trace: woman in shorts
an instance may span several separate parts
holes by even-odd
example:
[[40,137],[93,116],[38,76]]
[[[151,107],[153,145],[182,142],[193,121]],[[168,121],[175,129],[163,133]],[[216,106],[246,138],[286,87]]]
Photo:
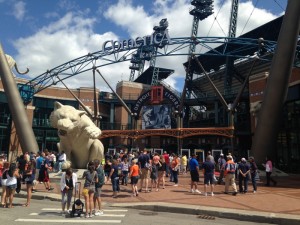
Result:
[[32,197],[32,192],[33,182],[35,178],[35,170],[36,172],[35,165],[35,161],[33,160],[28,162],[26,170],[24,172],[24,180],[26,184],[27,196],[27,200],[25,204],[22,206],[27,207],[30,205],[31,195]]
[[158,164],[156,164],[155,165],[154,160],[151,165],[150,173],[151,185],[151,190],[150,188],[151,192],[155,187],[156,191],[158,191]]
[[105,176],[105,182],[106,184],[109,180],[109,175],[111,171],[112,163],[111,164],[110,159],[106,159],[105,163],[103,167]]
[[2,207],[6,207],[7,201],[6,187],[7,177],[7,173],[10,166],[10,163],[8,162],[4,162],[3,164],[2,175],[2,179],[1,181],[2,187],[1,204]]
[[166,165],[164,157],[161,154],[160,159],[158,165],[158,189],[160,188],[160,184],[162,184],[162,188],[165,189],[165,181],[166,169],[167,165]]
[[85,179],[84,185],[82,193],[84,197],[85,201],[86,214],[85,215],[86,218],[89,218],[94,216],[92,212],[92,211],[94,208],[93,201],[95,190],[95,183],[98,182],[98,178],[97,173],[95,169],[95,165],[94,162],[90,161],[88,164],[88,170],[83,173],[82,179]]
[[14,195],[17,187],[17,178],[19,178],[19,171],[16,165],[16,163],[11,163],[9,169],[7,173],[6,190],[7,196],[9,200],[9,203],[8,208],[13,208],[12,202],[13,202]]
[[138,190],[137,185],[139,177],[139,165],[138,167],[137,162],[136,160],[132,160],[132,164],[130,168],[130,172],[129,177],[131,177],[132,193],[133,196],[138,196]]

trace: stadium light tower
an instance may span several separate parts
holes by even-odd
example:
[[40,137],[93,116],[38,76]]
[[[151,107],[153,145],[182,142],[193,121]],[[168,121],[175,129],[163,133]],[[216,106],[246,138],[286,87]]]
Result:
[[[199,21],[205,19],[209,16],[213,14],[213,0],[192,0],[191,5],[195,7],[189,12],[193,17],[193,19],[191,35],[192,42],[190,44],[189,49],[188,62],[189,60],[188,67],[187,69],[186,67],[186,77],[184,86],[183,91],[181,97],[181,103],[179,112],[182,116],[183,114],[183,104],[186,98],[190,98],[191,97],[192,87],[192,83],[194,70],[191,65],[191,59],[196,47],[195,38],[197,37]],[[189,109],[187,106],[186,110],[185,115],[188,115],[185,117],[188,122],[189,117]]]
[[[164,47],[164,42],[161,43],[153,47],[153,53],[150,62],[150,66],[153,67],[153,72],[151,85],[157,85],[158,83],[159,72],[159,68],[157,67],[155,67],[157,51],[158,46],[160,48]],[[166,18],[164,19],[163,19],[159,22],[159,26],[154,26],[153,30],[154,30],[153,36],[157,34],[161,34],[163,36],[168,26],[168,22]]]

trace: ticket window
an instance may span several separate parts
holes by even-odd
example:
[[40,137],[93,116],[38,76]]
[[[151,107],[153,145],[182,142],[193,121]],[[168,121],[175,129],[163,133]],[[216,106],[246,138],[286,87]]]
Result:
[[151,89],[151,100],[152,104],[157,104],[161,102],[162,102],[163,98],[163,86],[153,86]]

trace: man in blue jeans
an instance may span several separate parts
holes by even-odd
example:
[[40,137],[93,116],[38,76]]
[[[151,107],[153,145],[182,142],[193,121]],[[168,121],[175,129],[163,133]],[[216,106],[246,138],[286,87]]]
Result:
[[[242,157],[241,162],[238,167],[239,173],[239,192],[242,193],[247,193],[248,189],[248,183],[250,171],[250,167],[247,163],[246,159]],[[244,183],[244,188],[243,186]]]
[[257,186],[256,182],[257,172],[258,169],[256,163],[254,159],[254,157],[250,156],[252,157],[249,157],[250,166],[251,182],[252,180],[253,189],[253,193],[256,193],[257,191]]

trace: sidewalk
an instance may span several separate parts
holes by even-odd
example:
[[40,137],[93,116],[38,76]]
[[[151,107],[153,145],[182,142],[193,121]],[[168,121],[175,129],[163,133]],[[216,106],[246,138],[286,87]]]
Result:
[[[224,194],[224,185],[217,185],[215,188],[215,196],[205,196],[202,194],[195,195],[189,192],[190,188],[189,184],[190,180],[189,174],[185,175],[179,175],[179,187],[174,187],[172,183],[167,180],[165,189],[148,193],[143,192],[137,197],[131,197],[131,185],[126,186],[120,185],[121,191],[117,198],[112,198],[112,189],[111,184],[105,184],[102,189],[102,200],[106,206],[121,207],[130,207],[138,209],[194,214],[236,219],[281,224],[300,224],[300,175],[292,175],[281,177],[274,177],[277,181],[277,187],[266,187],[263,180],[258,183],[258,193],[252,194],[252,184],[249,182],[249,192],[246,194],[239,194],[235,196]],[[43,184],[38,184],[37,192],[33,194],[32,198],[37,199],[46,199],[60,201],[59,176],[52,174],[52,186],[55,189],[50,192],[46,191]],[[26,196],[25,187],[23,184],[22,190],[16,197]],[[203,177],[201,177],[201,183],[198,187],[202,193],[204,189],[203,182]]]

